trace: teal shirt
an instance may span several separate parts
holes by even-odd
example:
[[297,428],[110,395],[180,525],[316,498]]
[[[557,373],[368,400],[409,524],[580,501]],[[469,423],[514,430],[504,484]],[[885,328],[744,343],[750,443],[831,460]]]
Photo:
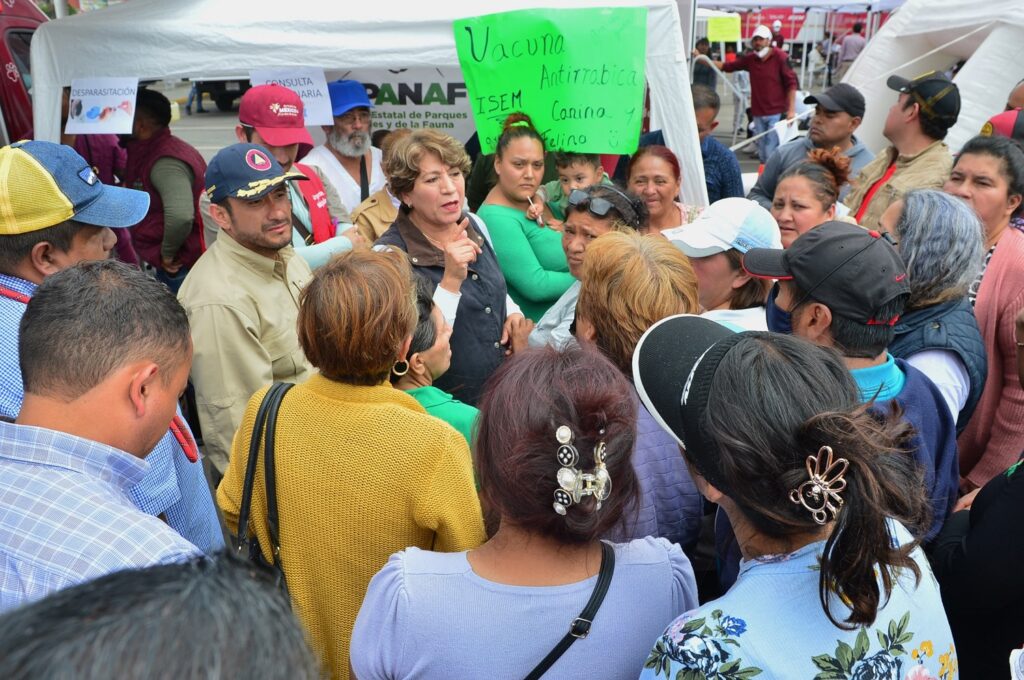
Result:
[[520,307],[524,315],[534,321],[539,320],[547,310],[576,281],[569,271],[561,241],[561,234],[529,220],[523,211],[510,207],[487,204],[480,208],[478,215],[486,224],[492,240],[492,245],[505,278],[509,294]]
[[[316,269],[324,265],[333,255],[352,250],[352,243],[347,237],[339,235],[317,244],[312,243],[307,244],[296,228],[292,232],[293,237],[292,244],[297,254],[301,256],[309,265],[311,269]],[[308,232],[312,233],[309,210],[300,192],[296,187],[294,182],[286,182],[291,202],[293,216],[304,225]],[[336,233],[340,234],[351,226],[338,224]]]
[[906,377],[902,370],[897,366],[892,355],[887,354],[886,362],[877,366],[859,369],[854,369],[850,371],[859,388],[862,402],[866,402],[873,398],[880,402],[888,401],[898,396],[902,391],[906,381]]
[[455,399],[453,396],[433,386],[425,386],[406,391],[411,396],[426,410],[428,414],[449,424],[462,434],[471,446],[472,440],[472,430],[479,413],[478,409]]

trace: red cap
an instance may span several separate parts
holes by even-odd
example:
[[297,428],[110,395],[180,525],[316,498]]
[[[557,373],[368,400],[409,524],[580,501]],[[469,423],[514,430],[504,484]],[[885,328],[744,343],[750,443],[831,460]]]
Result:
[[297,93],[290,89],[276,84],[269,84],[252,87],[242,97],[239,108],[239,121],[244,125],[254,127],[264,141],[270,146],[286,146],[294,144],[306,144],[312,146],[314,142],[304,124],[304,107],[301,99]]
[[997,135],[1007,137],[1021,141],[1024,141],[1024,114],[1020,108],[1017,108],[998,114],[987,121],[981,130],[980,134],[984,136],[990,136]]

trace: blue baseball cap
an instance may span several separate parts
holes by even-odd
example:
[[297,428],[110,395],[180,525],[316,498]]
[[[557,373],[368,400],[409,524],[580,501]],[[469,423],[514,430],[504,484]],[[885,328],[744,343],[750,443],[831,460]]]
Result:
[[69,146],[43,141],[23,141],[0,148],[0,235],[16,235],[29,233],[57,225],[72,219],[83,224],[101,227],[126,228],[139,223],[149,211],[150,197],[146,192],[106,185],[101,182],[87,161]]
[[262,146],[248,143],[238,143],[220,150],[209,163],[205,176],[205,190],[212,203],[219,203],[230,197],[246,200],[255,200],[267,194],[285,181],[309,179],[297,171],[285,172],[279,163]]
[[364,86],[357,80],[337,80],[328,84],[329,95],[332,107],[332,115],[340,116],[355,108],[363,107],[368,108],[374,108]]

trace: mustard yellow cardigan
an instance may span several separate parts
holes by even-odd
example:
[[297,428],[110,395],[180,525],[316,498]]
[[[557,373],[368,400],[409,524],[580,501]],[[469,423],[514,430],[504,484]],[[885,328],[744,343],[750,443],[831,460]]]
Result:
[[[349,678],[349,645],[352,628],[371,577],[384,566],[390,555],[409,546],[438,551],[460,551],[477,547],[485,538],[481,511],[475,488],[470,454],[465,439],[449,425],[428,415],[413,397],[386,384],[369,387],[341,384],[317,375],[287,393],[280,410],[275,448],[281,558],[294,608],[307,629],[312,646],[334,678]],[[229,466],[217,492],[217,501],[232,532],[236,532],[249,445],[256,411],[267,389],[253,395],[232,446]],[[253,493],[250,526],[269,560],[262,458]]]

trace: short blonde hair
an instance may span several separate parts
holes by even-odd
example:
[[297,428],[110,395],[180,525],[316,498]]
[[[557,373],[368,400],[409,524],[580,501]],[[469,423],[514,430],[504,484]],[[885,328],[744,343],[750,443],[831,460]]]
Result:
[[458,168],[468,177],[471,167],[471,161],[462,144],[452,137],[432,129],[426,128],[416,130],[396,142],[389,150],[390,152],[384,163],[383,171],[388,179],[388,185],[392,195],[399,198],[404,194],[411,192],[420,173],[420,166],[425,155],[430,154],[439,159],[444,165]]
[[576,309],[577,317],[586,319],[595,329],[597,346],[626,374],[631,374],[633,350],[643,333],[659,320],[679,313],[697,313],[699,309],[697,280],[687,257],[667,240],[659,236],[642,236],[636,233],[611,232],[598,237],[587,249],[581,276],[581,287]]
[[316,271],[311,281],[301,293],[297,324],[300,344],[307,358],[325,377],[335,381],[356,385],[375,385],[387,379],[405,339],[411,335],[417,321],[414,280],[407,256],[399,250],[392,249],[383,252],[354,250],[335,257]]

